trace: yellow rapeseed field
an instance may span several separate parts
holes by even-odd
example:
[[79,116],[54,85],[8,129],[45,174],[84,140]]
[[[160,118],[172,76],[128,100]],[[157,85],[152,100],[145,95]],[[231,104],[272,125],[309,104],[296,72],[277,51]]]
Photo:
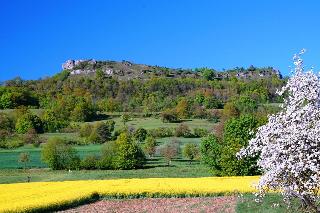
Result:
[[163,195],[161,196],[196,195],[203,195],[229,193],[239,192],[244,193],[255,191],[252,185],[258,182],[259,177],[219,177],[197,178],[160,178],[138,179],[97,180],[70,181],[58,182],[38,182],[28,183],[6,184],[0,184],[0,212],[14,212],[29,211],[35,209],[45,208],[53,206],[61,206],[88,198],[97,193],[101,196],[135,196],[139,195],[152,196]]

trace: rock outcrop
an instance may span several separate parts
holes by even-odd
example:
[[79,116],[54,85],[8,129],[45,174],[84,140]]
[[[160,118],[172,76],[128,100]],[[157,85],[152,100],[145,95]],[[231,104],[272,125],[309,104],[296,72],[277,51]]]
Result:
[[[88,60],[68,60],[61,65],[64,70],[70,70],[70,75],[89,75],[93,74],[99,70],[103,72],[107,76],[113,76],[123,80],[134,79],[147,79],[152,77],[159,76],[171,78],[184,78],[188,77],[193,78],[201,78],[201,73],[194,71],[190,69],[175,69],[163,67],[156,66],[152,66],[140,64],[135,64],[129,61],[122,60],[122,62],[110,61],[97,61],[93,59]],[[230,78],[235,77],[239,79],[248,79],[269,78],[275,76],[281,79],[282,77],[281,73],[271,67],[265,68],[256,68],[251,66],[247,69],[241,68],[237,68],[229,70],[222,72],[214,72],[214,79],[226,79]]]

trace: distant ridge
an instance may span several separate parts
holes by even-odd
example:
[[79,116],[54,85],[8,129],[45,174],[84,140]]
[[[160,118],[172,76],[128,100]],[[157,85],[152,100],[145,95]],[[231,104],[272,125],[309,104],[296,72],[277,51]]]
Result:
[[[198,69],[193,69],[171,68],[141,64],[136,64],[132,62],[124,60],[120,62],[114,61],[100,61],[92,59],[88,60],[68,60],[62,64],[62,69],[69,71],[71,75],[90,75],[94,74],[98,71],[104,73],[106,76],[119,78],[120,80],[141,79],[150,79],[148,78],[159,76],[171,78],[202,78],[202,70],[208,68]],[[213,73],[212,79],[225,79],[234,77],[240,79],[250,79],[269,78],[274,76],[281,79],[282,77],[281,73],[277,70],[271,67],[261,68],[257,68],[253,66],[248,67],[250,68],[236,68],[224,71],[225,72],[219,72],[212,69]]]

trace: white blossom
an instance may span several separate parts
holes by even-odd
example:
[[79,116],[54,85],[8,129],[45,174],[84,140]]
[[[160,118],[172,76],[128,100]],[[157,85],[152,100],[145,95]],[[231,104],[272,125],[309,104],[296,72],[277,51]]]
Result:
[[299,197],[305,206],[312,207],[314,210],[319,211],[316,206],[316,201],[320,186],[320,86],[319,75],[314,74],[311,70],[305,72],[301,56],[306,50],[302,50],[301,52],[293,57],[295,67],[293,75],[282,89],[277,93],[285,97],[284,103],[280,112],[274,115],[269,116],[267,124],[259,128],[254,138],[249,141],[248,147],[244,148],[237,154],[239,158],[247,156],[252,156],[259,155],[258,164],[263,172],[258,184],[257,188],[262,195],[271,190],[280,190],[288,201],[293,197]]

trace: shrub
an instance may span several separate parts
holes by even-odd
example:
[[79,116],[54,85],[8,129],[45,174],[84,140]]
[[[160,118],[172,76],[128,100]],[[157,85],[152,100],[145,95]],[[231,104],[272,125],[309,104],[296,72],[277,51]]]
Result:
[[224,117],[228,118],[233,117],[235,117],[239,116],[240,112],[239,111],[233,102],[228,102],[224,105],[223,112]]
[[30,113],[27,113],[18,118],[16,124],[15,129],[16,127],[16,132],[22,134],[27,133],[30,129],[34,129],[37,133],[43,133],[43,125],[41,119],[37,116]]
[[248,142],[253,136],[252,132],[256,130],[260,125],[258,121],[254,116],[250,115],[243,115],[238,118],[234,118],[229,120],[225,123],[224,134],[224,145],[222,149],[220,162],[221,168],[223,175],[229,176],[248,175],[256,175],[261,173],[256,166],[256,162],[257,157],[244,158],[240,160],[237,159],[236,154],[243,147],[248,145]]
[[175,132],[175,136],[178,137],[190,137],[192,136],[191,131],[187,125],[185,124],[180,124],[177,128],[176,126]]
[[58,138],[50,138],[46,144],[44,146],[41,152],[41,157],[44,162],[51,168],[54,170],[71,169],[75,169],[79,168],[80,159],[78,155],[77,157],[76,151],[72,146],[68,145],[66,145],[62,139]]
[[121,121],[122,121],[125,126],[126,124],[130,119],[130,118],[129,114],[124,113],[124,114],[121,115]]
[[251,98],[247,96],[240,96],[234,103],[234,104],[238,111],[242,114],[252,113],[256,111],[258,107],[256,101]]
[[146,139],[147,133],[147,131],[143,128],[138,128],[134,133],[134,137],[138,142],[142,142]]
[[216,136],[212,134],[211,134],[204,138],[202,138],[200,145],[201,159],[204,164],[208,165],[215,175],[220,175],[221,169],[220,160],[222,148],[222,146]]
[[43,115],[42,117],[44,129],[47,132],[56,132],[68,126],[69,125],[69,121],[67,119],[63,119],[58,116],[57,115],[53,110],[46,110]]
[[175,140],[171,140],[173,141],[168,142],[162,147],[161,147],[160,151],[161,155],[165,158],[166,161],[168,166],[170,166],[172,159],[178,156],[180,147],[180,145],[179,141]]
[[113,120],[110,120],[106,122],[100,122],[96,123],[90,135],[89,140],[93,142],[94,143],[99,143],[101,144],[112,139],[112,132],[114,131],[114,127],[115,123]]
[[148,130],[148,134],[156,138],[170,137],[174,136],[174,132],[172,128],[163,127],[159,127],[159,128]]
[[86,123],[82,125],[79,132],[81,138],[82,137],[89,137],[92,131],[92,126],[89,124]]
[[117,149],[116,144],[114,141],[110,141],[112,142],[105,143],[102,148],[101,151],[101,157],[99,161],[97,163],[97,167],[104,170],[107,169],[115,169],[116,167],[116,159],[118,150]]
[[14,126],[13,125],[13,121],[9,118],[7,114],[3,113],[0,113],[0,130],[5,130],[11,132]]
[[190,165],[194,159],[198,157],[199,153],[199,149],[197,145],[193,143],[187,143],[184,147],[183,151],[183,155],[190,160]]
[[26,171],[27,165],[30,161],[30,154],[25,152],[21,152],[23,153],[20,153],[19,158],[19,163],[22,163],[24,167],[24,171],[25,169]]
[[120,134],[120,135],[116,141],[117,150],[116,163],[116,168],[121,169],[133,169],[140,168],[144,165],[146,161],[145,156],[143,152],[139,146],[135,143],[130,135],[126,133],[125,133]]
[[40,141],[39,137],[37,133],[34,129],[29,129],[27,133],[23,135],[23,140],[24,144],[38,144]]
[[193,133],[194,137],[204,137],[208,135],[209,133],[207,129],[201,128],[195,128],[194,131],[194,135]]
[[150,156],[148,157],[152,157],[155,154],[156,148],[157,143],[156,142],[155,138],[151,136],[148,136],[145,141],[144,148],[145,152]]
[[179,121],[178,116],[175,110],[171,109],[172,110],[167,110],[161,113],[161,118],[162,122],[167,123],[175,123]]
[[88,155],[90,156],[87,156],[83,159],[81,160],[80,167],[82,169],[89,170],[93,170],[97,168],[97,163],[99,159],[97,156],[93,155]]
[[12,136],[5,139],[7,140],[3,140],[0,146],[3,148],[8,149],[13,149],[23,146],[24,144],[23,140],[21,140],[21,138],[15,135]]
[[195,118],[204,119],[208,117],[208,113],[207,112],[205,108],[204,110],[204,108],[200,106],[196,106],[193,112],[193,117]]
[[204,101],[204,105],[206,108],[207,109],[222,109],[223,107],[223,102],[222,104],[221,100],[214,98],[216,97],[209,96],[205,98]]

